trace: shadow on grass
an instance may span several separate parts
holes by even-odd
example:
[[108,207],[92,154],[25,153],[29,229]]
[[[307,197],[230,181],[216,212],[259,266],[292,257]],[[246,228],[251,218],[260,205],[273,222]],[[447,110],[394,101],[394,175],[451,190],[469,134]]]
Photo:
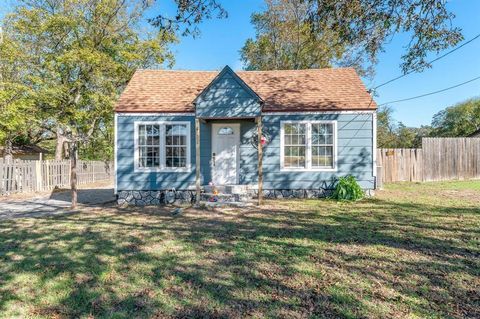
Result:
[[[457,208],[410,203],[405,205],[381,200],[371,200],[358,203],[339,205],[323,201],[294,202],[279,208],[208,212],[191,210],[175,217],[166,209],[126,209],[106,208],[102,211],[81,213],[24,220],[0,221],[0,311],[8,312],[13,303],[29,309],[29,315],[48,317],[79,317],[83,316],[128,318],[153,316],[226,318],[251,316],[292,317],[401,317],[407,314],[422,316],[479,317],[480,313],[478,282],[479,276],[479,249],[470,243],[478,239],[478,229],[467,223],[457,223],[455,228],[428,215],[433,214],[463,216],[479,214],[474,208]],[[18,288],[19,280],[32,285],[28,291]],[[473,278],[475,283],[465,283]],[[42,299],[42,294],[50,297]]]

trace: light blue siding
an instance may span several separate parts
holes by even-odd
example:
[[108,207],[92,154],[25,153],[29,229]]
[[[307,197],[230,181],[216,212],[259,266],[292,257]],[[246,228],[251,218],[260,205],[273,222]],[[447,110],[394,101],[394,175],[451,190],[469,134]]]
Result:
[[[363,188],[370,189],[374,187],[372,147],[373,143],[372,114],[361,113],[357,114],[344,114],[263,115],[263,130],[269,139],[268,143],[264,147],[263,174],[264,180],[264,189],[315,189],[329,187],[336,178],[350,174],[355,176]],[[194,116],[123,116],[119,115],[117,119],[117,190],[156,190],[172,188],[181,189],[193,188],[195,184],[195,125]],[[280,170],[280,122],[289,120],[337,120],[337,172],[286,172]],[[191,164],[192,170],[188,172],[134,172],[134,121],[189,121],[191,125]],[[252,120],[239,120],[233,122],[241,124],[240,141],[239,184],[256,184],[258,177],[258,156],[256,146],[256,123]],[[200,130],[200,141],[201,145],[200,162],[202,184],[207,184],[211,179],[211,122],[201,123]]]
[[[355,176],[363,188],[370,189],[374,187],[372,146],[373,145],[373,115],[369,113],[311,114],[299,114],[293,115],[264,115],[262,118],[264,134],[270,138],[268,144],[264,146],[263,177],[265,189],[312,189],[324,187],[331,184],[336,178],[350,174]],[[281,121],[291,121],[293,120],[328,120],[337,121],[337,172],[320,172],[316,171],[304,172],[294,172],[280,171],[280,127]],[[247,182],[256,183],[257,178],[256,173],[253,172],[244,178]]]
[[260,100],[246,85],[242,80],[237,77],[232,70],[226,67],[218,76],[199,96],[196,100],[196,113],[198,117],[207,118],[230,118],[234,117],[241,118],[255,117],[260,115]]
[[[195,116],[124,116],[118,115],[117,120],[117,190],[155,190],[175,188],[178,189],[186,189],[194,186],[195,182]],[[191,140],[191,158],[190,158],[192,169],[190,172],[134,172],[134,121],[186,121],[190,122],[190,126],[191,132],[190,136]]]

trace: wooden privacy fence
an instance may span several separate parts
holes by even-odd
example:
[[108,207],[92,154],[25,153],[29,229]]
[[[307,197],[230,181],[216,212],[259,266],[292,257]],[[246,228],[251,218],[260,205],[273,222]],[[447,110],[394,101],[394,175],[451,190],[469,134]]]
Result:
[[423,181],[423,153],[422,149],[377,149],[377,165],[381,167],[382,182],[385,183],[400,181]]
[[[18,160],[8,161],[0,158],[0,195],[5,195],[15,193],[28,192],[47,191],[57,187],[70,187],[70,160],[27,161]],[[111,179],[113,176],[113,164],[110,162],[94,161],[77,161],[77,181],[78,185]]]
[[422,141],[422,147],[424,155],[424,180],[429,181],[435,181],[457,179],[465,179],[480,178],[480,138],[424,138]]
[[380,179],[378,184],[391,182],[404,181],[418,182],[425,181],[436,181],[462,179],[471,179],[480,178],[480,138],[422,138],[422,149],[377,149],[377,165],[382,168],[378,170],[376,177]]

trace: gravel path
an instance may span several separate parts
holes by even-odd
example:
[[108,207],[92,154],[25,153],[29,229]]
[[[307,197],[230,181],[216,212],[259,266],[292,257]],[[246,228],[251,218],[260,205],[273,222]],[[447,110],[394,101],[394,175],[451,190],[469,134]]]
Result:
[[[0,201],[0,219],[4,219],[28,217],[40,217],[50,215],[59,214],[71,211],[70,208],[71,195],[69,191],[63,191],[44,196],[38,196],[26,199],[20,199],[4,200]],[[104,204],[115,200],[115,196],[111,187],[101,186],[95,188],[78,190],[78,200],[79,206],[100,206]]]

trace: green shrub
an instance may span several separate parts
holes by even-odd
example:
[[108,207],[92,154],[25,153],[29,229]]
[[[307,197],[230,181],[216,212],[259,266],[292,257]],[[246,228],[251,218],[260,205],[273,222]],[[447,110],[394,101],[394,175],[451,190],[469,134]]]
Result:
[[337,183],[334,191],[331,198],[340,201],[354,201],[362,199],[364,197],[364,193],[360,186],[352,175],[349,175],[345,177],[341,177]]

